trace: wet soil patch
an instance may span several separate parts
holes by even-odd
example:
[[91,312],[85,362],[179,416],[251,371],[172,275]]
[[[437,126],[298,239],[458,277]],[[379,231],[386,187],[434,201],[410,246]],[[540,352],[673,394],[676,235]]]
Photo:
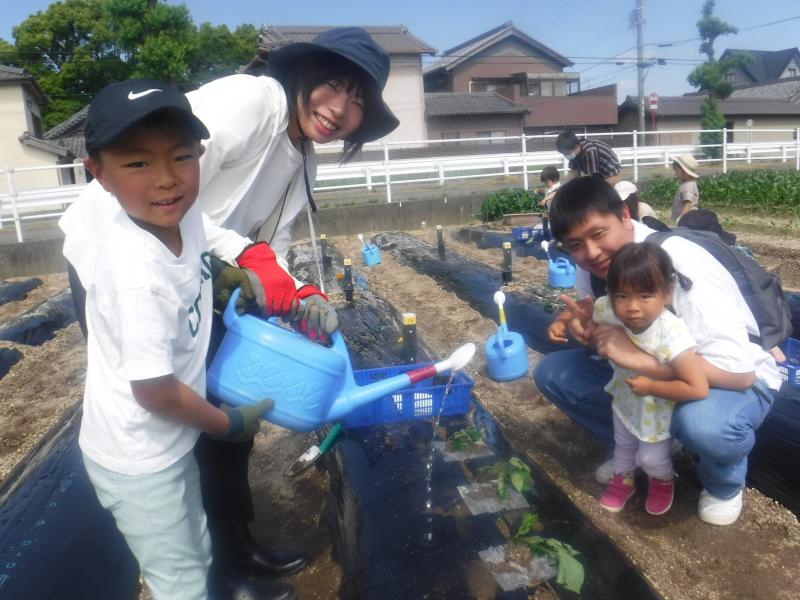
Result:
[[53,338],[56,331],[61,329],[75,320],[74,308],[70,291],[65,290],[22,314],[0,325],[0,340],[13,342],[21,344],[37,346]]
[[20,300],[26,297],[29,292],[42,284],[42,280],[38,278],[28,278],[23,280],[13,281],[0,281],[0,305],[10,302]]

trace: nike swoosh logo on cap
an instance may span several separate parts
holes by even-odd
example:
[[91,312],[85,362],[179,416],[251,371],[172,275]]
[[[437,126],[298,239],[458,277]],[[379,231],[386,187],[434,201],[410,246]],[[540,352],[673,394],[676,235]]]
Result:
[[129,100],[135,100],[154,92],[160,92],[163,90],[155,88],[150,89],[140,92],[132,92],[134,91],[129,92],[128,97]]

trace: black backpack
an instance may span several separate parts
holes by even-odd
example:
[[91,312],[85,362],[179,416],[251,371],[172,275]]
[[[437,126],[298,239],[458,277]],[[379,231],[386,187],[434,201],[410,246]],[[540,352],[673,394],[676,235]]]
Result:
[[[751,341],[768,350],[776,346],[788,338],[793,332],[791,314],[782,289],[779,275],[767,271],[753,259],[722,241],[716,233],[710,231],[689,229],[679,226],[672,231],[659,231],[648,235],[647,241],[660,245],[669,237],[678,236],[688,240],[702,247],[721,263],[733,277],[759,328],[760,336],[750,336]],[[596,296],[605,295],[605,281],[592,276],[591,281],[592,289]]]

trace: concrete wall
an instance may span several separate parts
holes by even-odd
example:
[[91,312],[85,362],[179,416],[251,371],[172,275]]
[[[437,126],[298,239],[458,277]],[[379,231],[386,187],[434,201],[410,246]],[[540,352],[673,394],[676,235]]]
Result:
[[53,239],[40,240],[21,243],[14,243],[0,244],[0,279],[22,276],[29,276],[61,272],[66,272],[66,262],[62,254],[63,238],[58,237]]
[[477,115],[475,116],[433,117],[428,118],[428,139],[442,139],[442,132],[459,132],[460,139],[476,137],[478,131],[503,131],[504,136],[522,135],[522,115]]
[[[22,85],[1,85],[0,90],[0,169],[11,167],[15,168],[48,166],[57,164],[58,157],[47,152],[22,144],[18,139],[26,131],[33,132],[32,112],[38,113],[38,107],[25,92]],[[57,169],[24,173],[15,173],[14,184],[17,189],[29,189],[59,185],[59,175]],[[0,193],[7,192],[7,182],[4,173],[0,178]]]
[[427,131],[424,113],[425,108],[421,60],[421,55],[394,55],[391,59],[390,74],[383,95],[384,99],[397,117],[400,123],[396,130],[384,139],[391,141],[417,141],[427,139]]

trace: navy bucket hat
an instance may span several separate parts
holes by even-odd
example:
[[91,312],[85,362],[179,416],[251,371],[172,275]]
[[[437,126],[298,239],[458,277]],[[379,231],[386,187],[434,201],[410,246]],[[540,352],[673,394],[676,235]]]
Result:
[[332,53],[353,63],[359,67],[375,82],[378,93],[377,98],[365,99],[367,103],[362,124],[347,140],[352,142],[364,143],[376,140],[388,134],[399,125],[399,121],[383,100],[380,94],[383,90],[389,76],[390,62],[389,56],[372,38],[364,29],[356,27],[342,27],[327,30],[319,34],[310,42],[293,43],[270,52],[268,61],[270,74],[280,81],[284,80],[287,74],[300,67],[300,63],[321,52]]

